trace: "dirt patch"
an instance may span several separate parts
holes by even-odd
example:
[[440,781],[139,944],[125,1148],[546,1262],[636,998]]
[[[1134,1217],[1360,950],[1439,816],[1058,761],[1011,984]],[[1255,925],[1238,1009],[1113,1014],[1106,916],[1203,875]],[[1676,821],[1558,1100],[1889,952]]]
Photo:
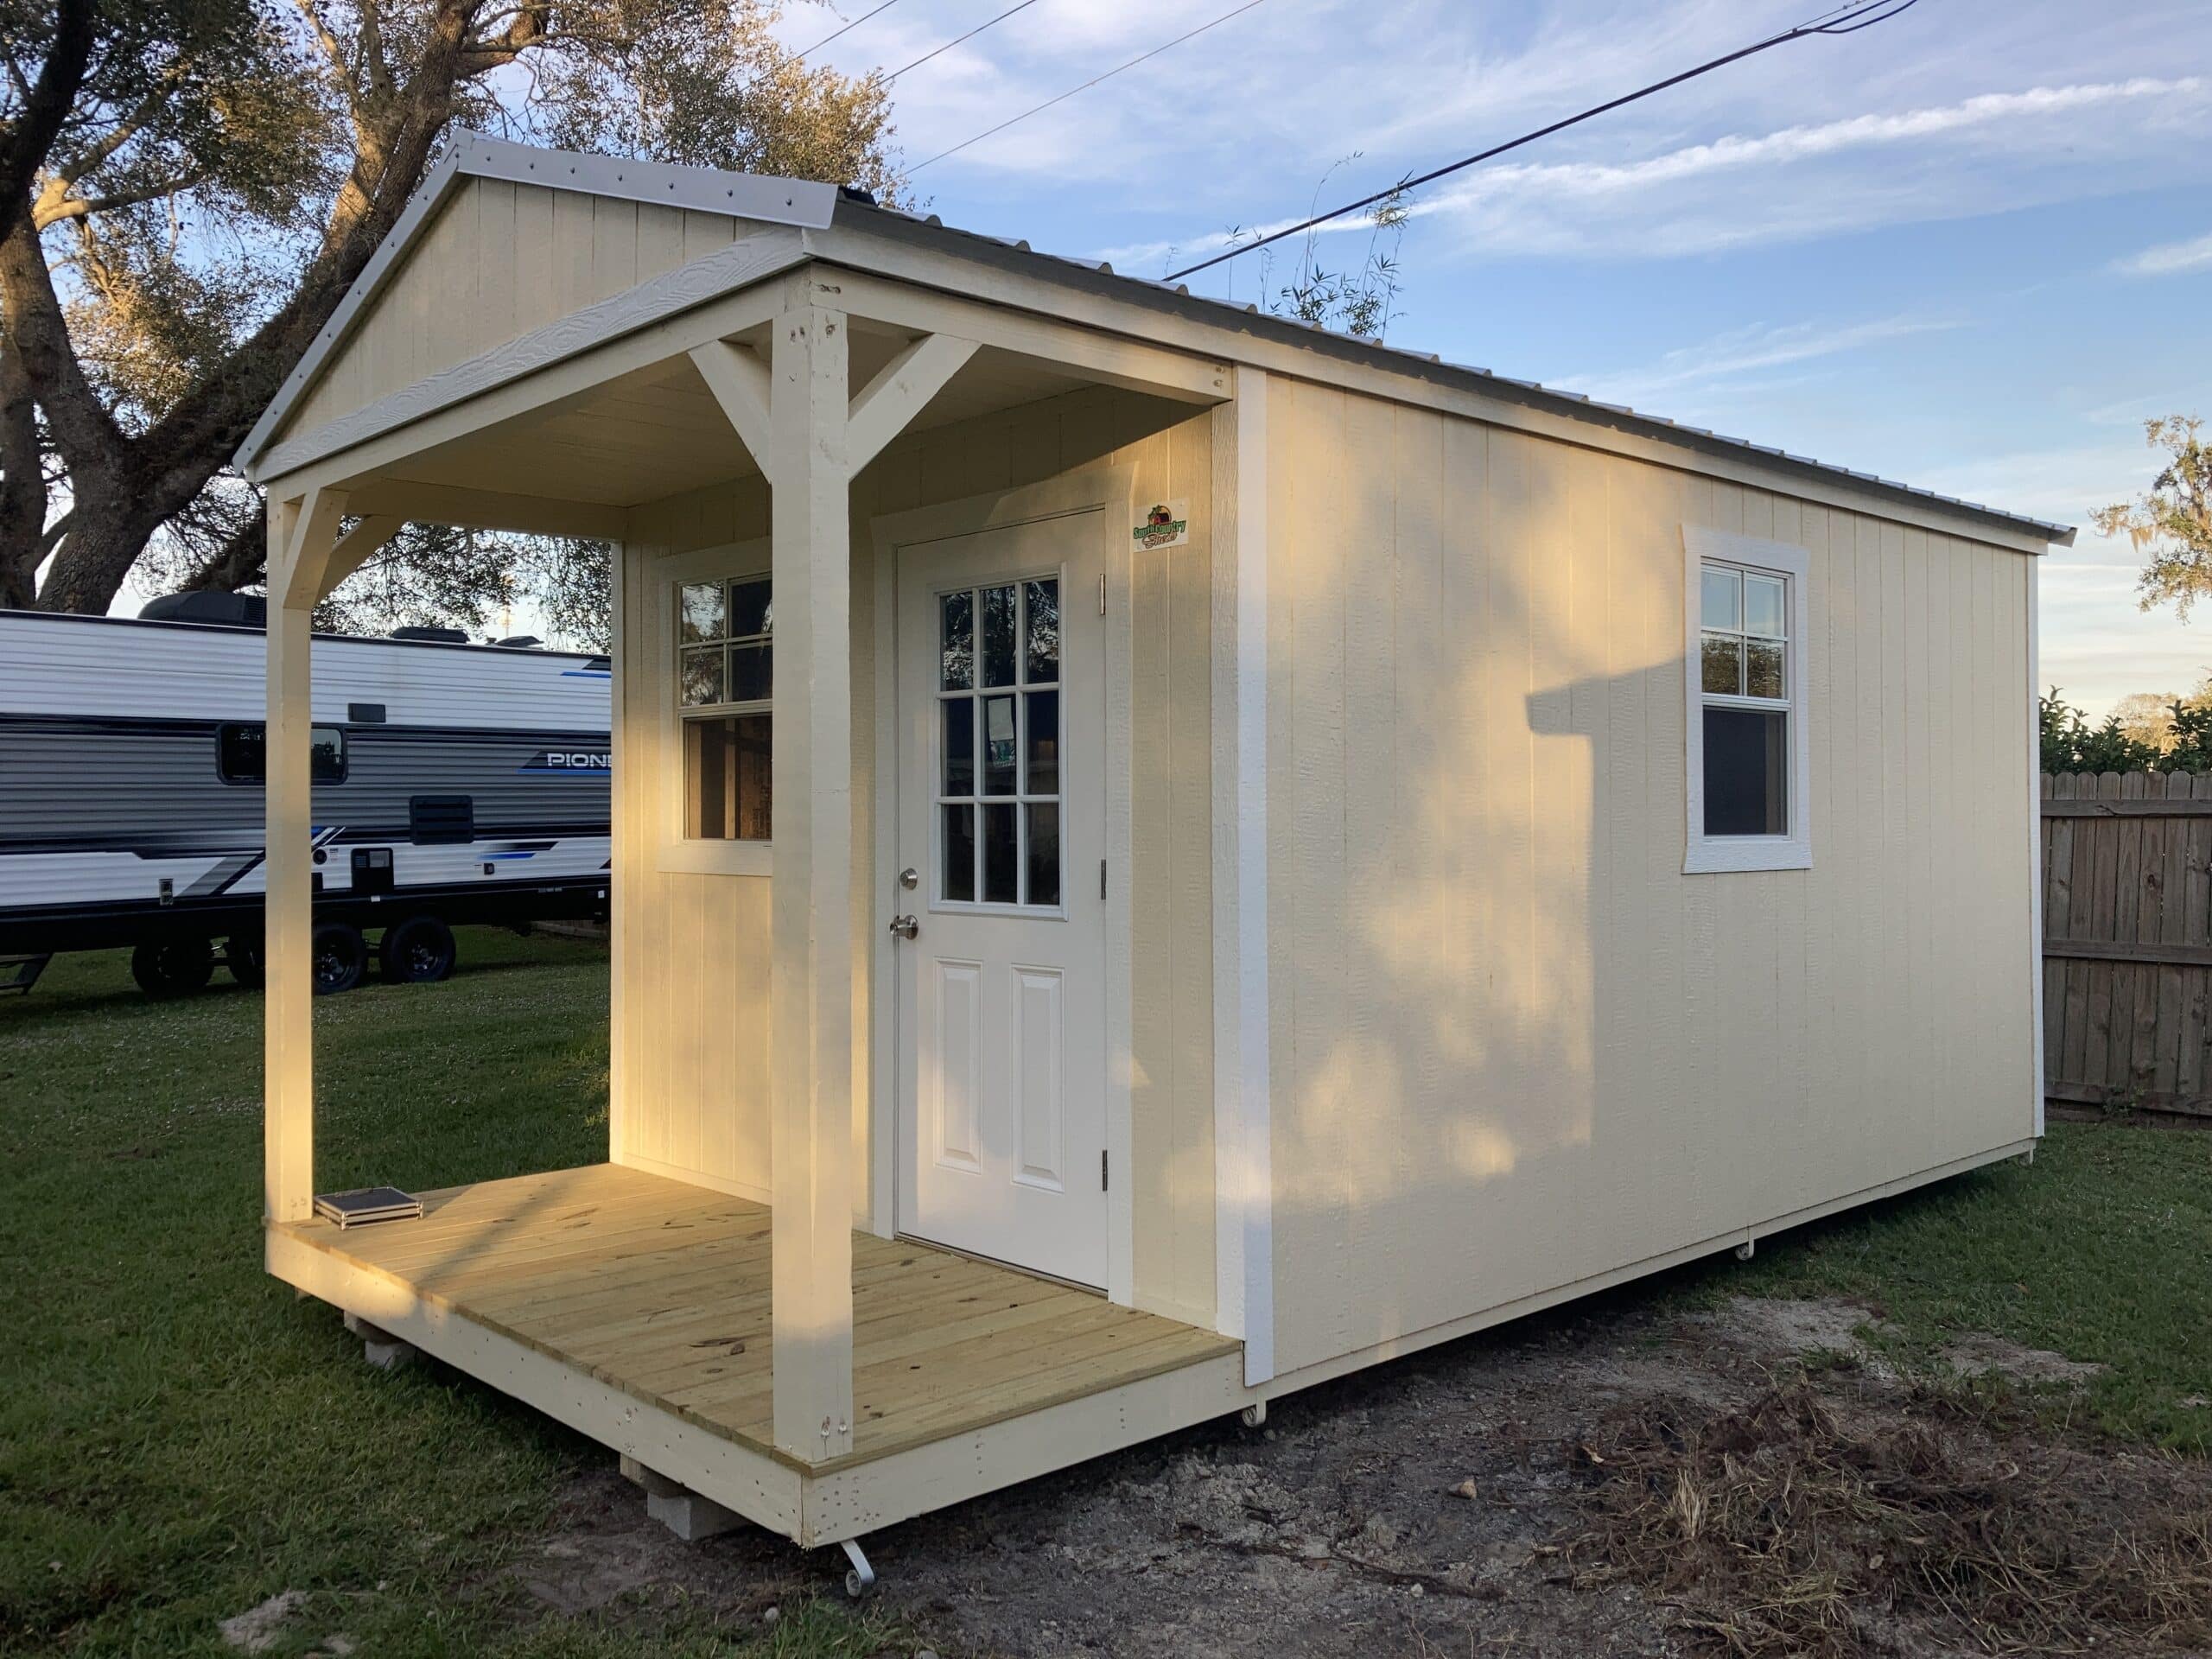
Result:
[[1938,1357],[1961,1376],[2000,1376],[2027,1383],[2081,1386],[2108,1371],[2103,1364],[2073,1361],[2054,1351],[2024,1347],[1985,1334],[1971,1334],[1946,1344]]
[[1769,1389],[1735,1410],[1661,1401],[1617,1408],[1571,1452],[1587,1481],[1586,1528],[1566,1550],[1592,1586],[1631,1582],[1678,1605],[1683,1626],[1711,1650],[1756,1659],[1803,1655],[1838,1659],[1897,1652],[2027,1654],[2182,1651],[2212,1643],[2212,1484],[2202,1470],[2167,1459],[2105,1456],[1993,1433],[1935,1397],[1860,1387],[1840,1391],[1801,1382]]
[[1714,1313],[1692,1316],[1691,1322],[1716,1329],[1738,1347],[1778,1359],[1818,1354],[1834,1354],[1885,1370],[1859,1333],[1863,1329],[1878,1332],[1888,1328],[1870,1308],[1839,1299],[1758,1299],[1737,1295]]
[[[1623,1524],[1647,1502],[1659,1448],[1716,1447],[1732,1423],[1786,1425],[1800,1421],[1767,1402],[1781,1389],[1833,1429],[1785,1439],[1764,1478],[1819,1459],[1870,1458],[1954,1416],[1970,1440],[1942,1439],[1926,1478],[1948,1494],[1925,1523],[2049,1541],[2059,1512],[2014,1513],[2023,1494],[2080,1489],[2078,1554],[2030,1557],[2047,1578],[2121,1560],[2122,1542],[2145,1553],[2130,1612],[2084,1615],[2132,1634],[2099,1650],[2146,1651],[2154,1584],[2186,1582],[2188,1535],[2149,1531],[2152,1513],[2183,1516],[2197,1497],[2212,1505],[2212,1469],[2154,1458],[2051,1447],[2030,1457],[1948,1403],[1867,1363],[1814,1364],[1815,1353],[1861,1354],[1869,1310],[1845,1303],[1732,1303],[1713,1314],[1682,1318],[1625,1293],[1438,1349],[1274,1402],[1265,1429],[1243,1429],[1233,1418],[876,1533],[866,1540],[883,1605],[945,1655],[1209,1659],[1278,1651],[1323,1658],[1391,1653],[1679,1656],[1727,1649],[1707,1608],[1734,1606],[1740,1581],[1685,1582],[1639,1567],[1628,1547],[1588,1545],[1615,1493]],[[642,1497],[609,1468],[577,1483],[554,1533],[518,1573],[547,1614],[644,1626],[685,1608],[742,1631],[810,1595],[842,1605],[842,1555],[834,1548],[806,1554],[750,1529],[687,1546],[645,1519]],[[2034,1601],[1980,1603],[2012,1647],[1891,1611],[1897,1546],[1879,1550],[1824,1509],[1807,1515],[1806,1561],[1839,1574],[1842,1624],[1907,1656],[2014,1651],[2059,1624]],[[1896,1525],[1923,1524],[1920,1508],[1889,1494],[1883,1466],[1844,1463],[1860,1490],[1897,1504]],[[1933,1574],[1951,1535],[1904,1531]],[[1727,1513],[1757,1533],[1748,1488]]]

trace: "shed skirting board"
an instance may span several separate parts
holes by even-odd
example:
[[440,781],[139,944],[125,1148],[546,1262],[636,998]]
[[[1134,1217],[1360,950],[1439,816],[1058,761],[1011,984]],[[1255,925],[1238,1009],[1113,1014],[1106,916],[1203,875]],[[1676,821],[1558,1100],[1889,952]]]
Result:
[[772,1531],[798,1540],[801,1534],[803,1474],[794,1467],[714,1434],[419,1294],[410,1287],[273,1230],[264,1233],[266,1268],[273,1276],[412,1344],[415,1347]]
[[1251,1391],[1255,1398],[1274,1398],[1523,1317],[1870,1203],[1980,1167],[2033,1152],[2039,1138],[2031,1136],[1805,1208],[1453,1319],[1287,1372]]

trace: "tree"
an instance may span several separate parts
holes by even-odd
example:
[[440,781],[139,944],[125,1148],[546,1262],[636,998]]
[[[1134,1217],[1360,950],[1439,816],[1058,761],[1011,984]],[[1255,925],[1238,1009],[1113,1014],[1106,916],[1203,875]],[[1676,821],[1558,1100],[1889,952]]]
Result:
[[[1379,341],[1399,315],[1394,306],[1402,284],[1397,255],[1410,214],[1402,185],[1380,198],[1365,215],[1370,236],[1358,264],[1330,270],[1320,262],[1316,238],[1325,226],[1310,228],[1300,241],[1298,264],[1289,281],[1275,283],[1274,244],[1260,249],[1260,305],[1272,315],[1292,316],[1310,324]],[[1324,171],[1313,194],[1313,212],[1330,176],[1363,155],[1356,150]],[[1230,226],[1226,235],[1232,244],[1246,235],[1242,226]]]
[[[401,213],[451,128],[459,124],[575,148],[894,188],[886,89],[801,65],[772,40],[777,0],[0,0],[0,604],[104,612],[137,566],[166,587],[235,589],[259,584],[266,532],[258,494],[225,470],[230,456]],[[519,554],[514,543],[426,530],[405,537],[358,580],[402,611],[479,618],[508,601],[515,578],[576,576],[582,554]]]
[[2110,715],[2100,727],[2089,728],[2082,709],[2063,702],[2058,688],[2054,687],[2039,700],[2040,733],[2040,769],[2045,773],[2125,772],[2155,769],[2162,765],[2160,751],[2126,734],[2117,714]]
[[2202,440],[2201,419],[2173,415],[2145,422],[2146,443],[2168,457],[2148,492],[2132,503],[2114,504],[2090,515],[2100,533],[2110,537],[2126,534],[2137,551],[2149,556],[2139,581],[2139,595],[2144,611],[2171,601],[2184,622],[2195,601],[2212,592],[2212,445]]
[[2113,704],[2111,717],[2131,740],[2162,753],[2172,746],[2175,726],[2175,712],[2183,701],[2174,693],[2139,692],[2125,696]]

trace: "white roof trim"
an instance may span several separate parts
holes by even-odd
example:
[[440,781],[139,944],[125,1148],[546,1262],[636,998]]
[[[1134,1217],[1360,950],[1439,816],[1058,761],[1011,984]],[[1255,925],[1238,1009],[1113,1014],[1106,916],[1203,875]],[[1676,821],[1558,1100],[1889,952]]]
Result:
[[837,187],[828,183],[543,149],[497,139],[461,128],[443,157],[433,168],[236,453],[232,463],[243,472],[251,469],[406,257],[448,195],[465,178],[483,177],[817,230],[829,226],[838,199]]

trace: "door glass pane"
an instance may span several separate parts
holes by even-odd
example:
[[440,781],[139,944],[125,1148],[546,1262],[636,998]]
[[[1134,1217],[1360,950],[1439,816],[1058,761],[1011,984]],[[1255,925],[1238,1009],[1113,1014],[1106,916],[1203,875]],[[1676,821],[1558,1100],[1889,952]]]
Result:
[[1737,630],[1741,628],[1739,576],[1737,572],[1702,566],[1702,626],[1710,628]]
[[941,808],[944,823],[944,867],[941,895],[946,901],[971,902],[975,897],[975,807],[969,804]]
[[772,585],[768,580],[752,580],[732,582],[729,589],[728,634],[734,639],[767,634],[772,632]]
[[1752,638],[1745,642],[1746,676],[1745,690],[1749,696],[1779,699],[1787,696],[1784,675],[1785,646],[1780,641]]
[[1738,637],[1707,632],[1701,639],[1701,687],[1705,692],[1738,696],[1741,691],[1741,641]]
[[955,698],[943,702],[944,742],[944,772],[943,793],[948,796],[970,796],[975,793],[974,699]]
[[1016,807],[1010,804],[988,804],[983,810],[983,900],[993,903],[1017,903],[1017,872]]
[[732,702],[767,701],[772,695],[772,645],[764,643],[731,646],[729,652],[727,700]]
[[1785,743],[1787,715],[1784,712],[1707,707],[1703,711],[1703,749],[1705,833],[1710,836],[1777,836],[1788,833],[1787,772]]
[[1059,791],[1059,773],[1057,719],[1058,691],[1050,690],[1026,694],[1027,753],[1025,793],[1052,796]]
[[1051,683],[1058,681],[1059,645],[1058,588],[1057,579],[1032,581],[1026,584],[1026,681],[1032,683]]
[[679,642],[688,645],[722,638],[724,620],[723,593],[721,583],[683,584],[679,595]]
[[1015,680],[1015,587],[1011,584],[982,590],[982,683],[987,686],[1012,685]]
[[944,690],[964,690],[973,687],[974,625],[974,595],[969,592],[945,594],[941,598],[942,685]]
[[708,705],[724,702],[723,652],[720,646],[683,652],[681,660],[680,702],[686,706]]
[[1016,749],[1014,699],[1010,696],[988,697],[982,700],[983,747],[983,794],[1009,796],[1015,792]]
[[1027,903],[1050,906],[1059,903],[1061,885],[1058,804],[1037,804],[1023,808],[1027,814]]
[[1784,583],[1779,579],[1747,574],[1744,578],[1745,632],[1778,639],[1785,634],[1783,604]]

